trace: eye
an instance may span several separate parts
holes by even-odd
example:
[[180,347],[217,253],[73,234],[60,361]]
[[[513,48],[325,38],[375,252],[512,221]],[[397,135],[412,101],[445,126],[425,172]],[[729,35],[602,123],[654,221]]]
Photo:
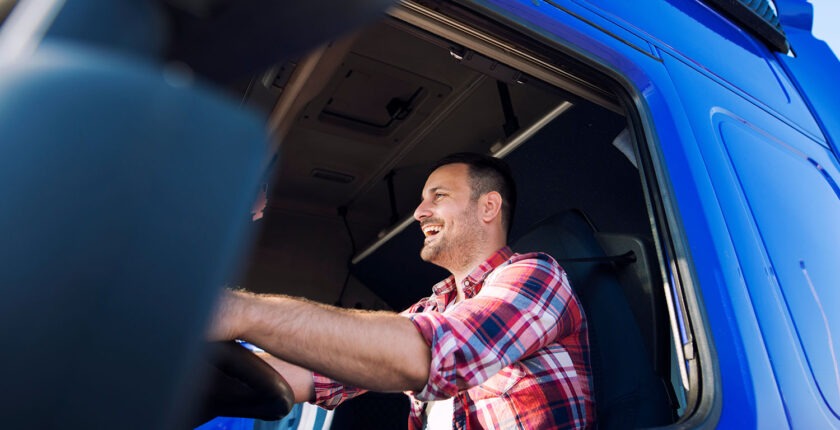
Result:
[[446,196],[444,195],[446,194],[439,192],[434,194],[434,200],[437,201]]

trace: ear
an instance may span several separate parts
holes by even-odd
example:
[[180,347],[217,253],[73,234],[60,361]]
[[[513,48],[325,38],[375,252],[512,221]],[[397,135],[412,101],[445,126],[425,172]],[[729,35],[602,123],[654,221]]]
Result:
[[500,194],[496,191],[492,191],[482,195],[479,201],[480,205],[479,206],[481,218],[485,223],[489,223],[495,220],[501,221],[501,217],[502,199]]

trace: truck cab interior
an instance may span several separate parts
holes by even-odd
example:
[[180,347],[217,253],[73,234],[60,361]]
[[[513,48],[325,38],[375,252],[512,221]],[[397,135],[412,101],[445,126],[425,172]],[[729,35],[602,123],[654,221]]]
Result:
[[[21,168],[5,168],[4,185],[27,180],[49,200],[30,206],[32,196],[5,189],[6,201],[25,209],[0,220],[19,256],[35,244],[49,243],[37,261],[6,259],[13,268],[32,268],[25,277],[5,271],[0,280],[9,285],[57,285],[34,299],[25,287],[15,291],[0,316],[37,329],[6,339],[33,352],[4,359],[3,368],[35,364],[48,367],[43,341],[53,329],[40,326],[36,315],[12,312],[41,299],[52,321],[67,321],[67,336],[50,348],[89,351],[34,379],[16,377],[8,386],[21,392],[15,417],[38,417],[33,424],[51,426],[96,408],[112,410],[114,416],[144,415],[143,408],[194,407],[203,383],[174,383],[180,373],[199,379],[193,361],[202,346],[182,341],[201,332],[218,290],[205,285],[237,285],[253,291],[290,294],[344,307],[401,310],[430,293],[430,287],[448,274],[419,260],[422,233],[411,217],[432,163],[447,154],[466,151],[491,154],[510,163],[520,194],[509,241],[516,252],[547,251],[567,270],[591,325],[598,417],[601,428],[648,427],[672,424],[698,404],[699,369],[695,357],[685,356],[682,346],[692,334],[672,272],[671,237],[664,218],[655,159],[626,89],[596,65],[543,41],[535,32],[452,3],[404,1],[377,15],[366,9],[339,31],[317,33],[286,17],[290,27],[328,42],[279,48],[265,40],[245,50],[256,51],[269,44],[281,53],[260,58],[235,71],[207,61],[213,52],[195,51],[196,41],[214,40],[223,51],[226,39],[202,33],[202,24],[181,16],[175,29],[189,35],[168,46],[165,65],[188,64],[195,76],[168,69],[167,85],[178,90],[189,76],[208,89],[198,97],[183,94],[162,108],[112,111],[94,126],[80,121],[83,111],[66,112],[86,94],[97,94],[97,109],[107,112],[131,94],[153,97],[143,76],[114,79],[111,74],[134,66],[131,59],[108,63],[92,75],[88,67],[100,60],[88,51],[66,63],[39,60],[5,78],[4,88],[40,88],[30,105],[5,96],[5,106],[37,110],[39,121],[25,123],[5,109],[2,132],[24,143],[48,141],[41,133],[93,136],[91,147],[69,148],[56,141],[32,159],[6,148],[5,160],[24,160]],[[113,405],[98,402],[116,387],[123,368],[143,361],[146,384]],[[81,386],[87,394],[66,402],[59,391],[43,398],[63,406],[53,417],[39,415],[29,400],[59,378],[63,393]],[[91,29],[80,37],[93,44],[116,43],[118,52],[154,50],[154,40],[110,40]],[[64,37],[77,37],[71,19],[64,17],[47,37],[59,41],[41,57],[62,59]],[[144,428],[165,428],[186,423],[185,412],[166,410],[145,421]],[[266,147],[252,143],[261,141],[246,114],[258,118],[270,138]],[[79,190],[104,181],[110,185],[78,203]],[[239,224],[238,211],[254,202],[250,224]],[[61,207],[64,224],[55,227],[47,208]],[[104,414],[79,420],[94,427],[114,418]],[[179,146],[156,135],[165,132],[193,143]],[[102,345],[127,361],[90,353]],[[105,320],[113,322],[110,333],[90,335]],[[113,151],[112,136],[118,136],[131,151]],[[132,279],[121,293],[108,289],[118,280]],[[95,157],[104,170],[73,161]],[[166,6],[189,11],[189,1],[171,1]],[[150,237],[137,234],[137,225],[163,234]],[[169,394],[150,403],[155,385]],[[97,372],[105,376],[92,385],[84,375]],[[68,283],[87,287],[68,292],[57,287]],[[76,232],[56,240],[64,225]],[[133,119],[164,119],[154,126]],[[58,255],[77,256],[62,266]],[[53,277],[46,276],[37,267],[52,267]],[[129,1],[131,14],[146,11]],[[340,407],[333,428],[341,428]],[[153,372],[156,361],[166,372]],[[162,159],[163,167],[148,168]]]
[[[655,198],[650,191],[644,151],[637,146],[631,113],[618,85],[566,55],[452,5],[443,12],[404,2],[382,20],[245,80],[236,87],[244,105],[264,111],[276,142],[275,168],[265,182],[266,204],[257,222],[260,232],[239,284],[252,291],[293,294],[344,307],[401,310],[430,294],[430,286],[449,274],[418,259],[423,235],[411,217],[432,163],[450,153],[468,151],[501,156],[511,165],[520,195],[509,242],[516,252],[547,251],[569,272],[573,287],[582,300],[591,326],[599,423],[605,428],[665,425],[675,421],[686,405],[686,392],[674,349],[663,281],[662,252],[657,248]],[[340,429],[345,416],[358,426],[375,426],[345,404],[336,411],[334,426]],[[358,410],[377,408],[358,403]]]

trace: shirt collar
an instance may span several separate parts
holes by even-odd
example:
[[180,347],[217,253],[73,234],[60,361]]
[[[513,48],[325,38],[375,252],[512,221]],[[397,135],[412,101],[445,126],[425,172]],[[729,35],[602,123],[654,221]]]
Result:
[[[464,288],[465,298],[470,298],[479,292],[484,281],[489,274],[497,267],[506,261],[510,259],[513,254],[512,250],[507,245],[498,250],[487,259],[470,272],[464,280]],[[448,303],[450,300],[454,299],[456,288],[454,276],[449,277],[435,285],[433,289],[434,294],[439,297],[445,297],[444,302]]]

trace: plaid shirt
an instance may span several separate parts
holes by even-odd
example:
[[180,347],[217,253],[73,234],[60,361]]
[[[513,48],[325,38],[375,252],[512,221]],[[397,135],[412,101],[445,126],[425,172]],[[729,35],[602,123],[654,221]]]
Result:
[[[476,268],[464,281],[465,301],[449,306],[457,296],[454,278],[450,277],[434,286],[432,296],[422,300],[402,314],[410,318],[432,349],[429,383],[418,393],[408,392],[412,399],[409,429],[423,428],[425,402],[454,398],[454,429],[493,428],[497,429],[580,428],[592,427],[595,417],[586,320],[579,302],[570,287],[565,272],[551,257],[544,253],[515,254],[506,246]],[[316,404],[331,409],[346,399],[362,393],[359,389],[345,387],[323,376],[315,375]]]

